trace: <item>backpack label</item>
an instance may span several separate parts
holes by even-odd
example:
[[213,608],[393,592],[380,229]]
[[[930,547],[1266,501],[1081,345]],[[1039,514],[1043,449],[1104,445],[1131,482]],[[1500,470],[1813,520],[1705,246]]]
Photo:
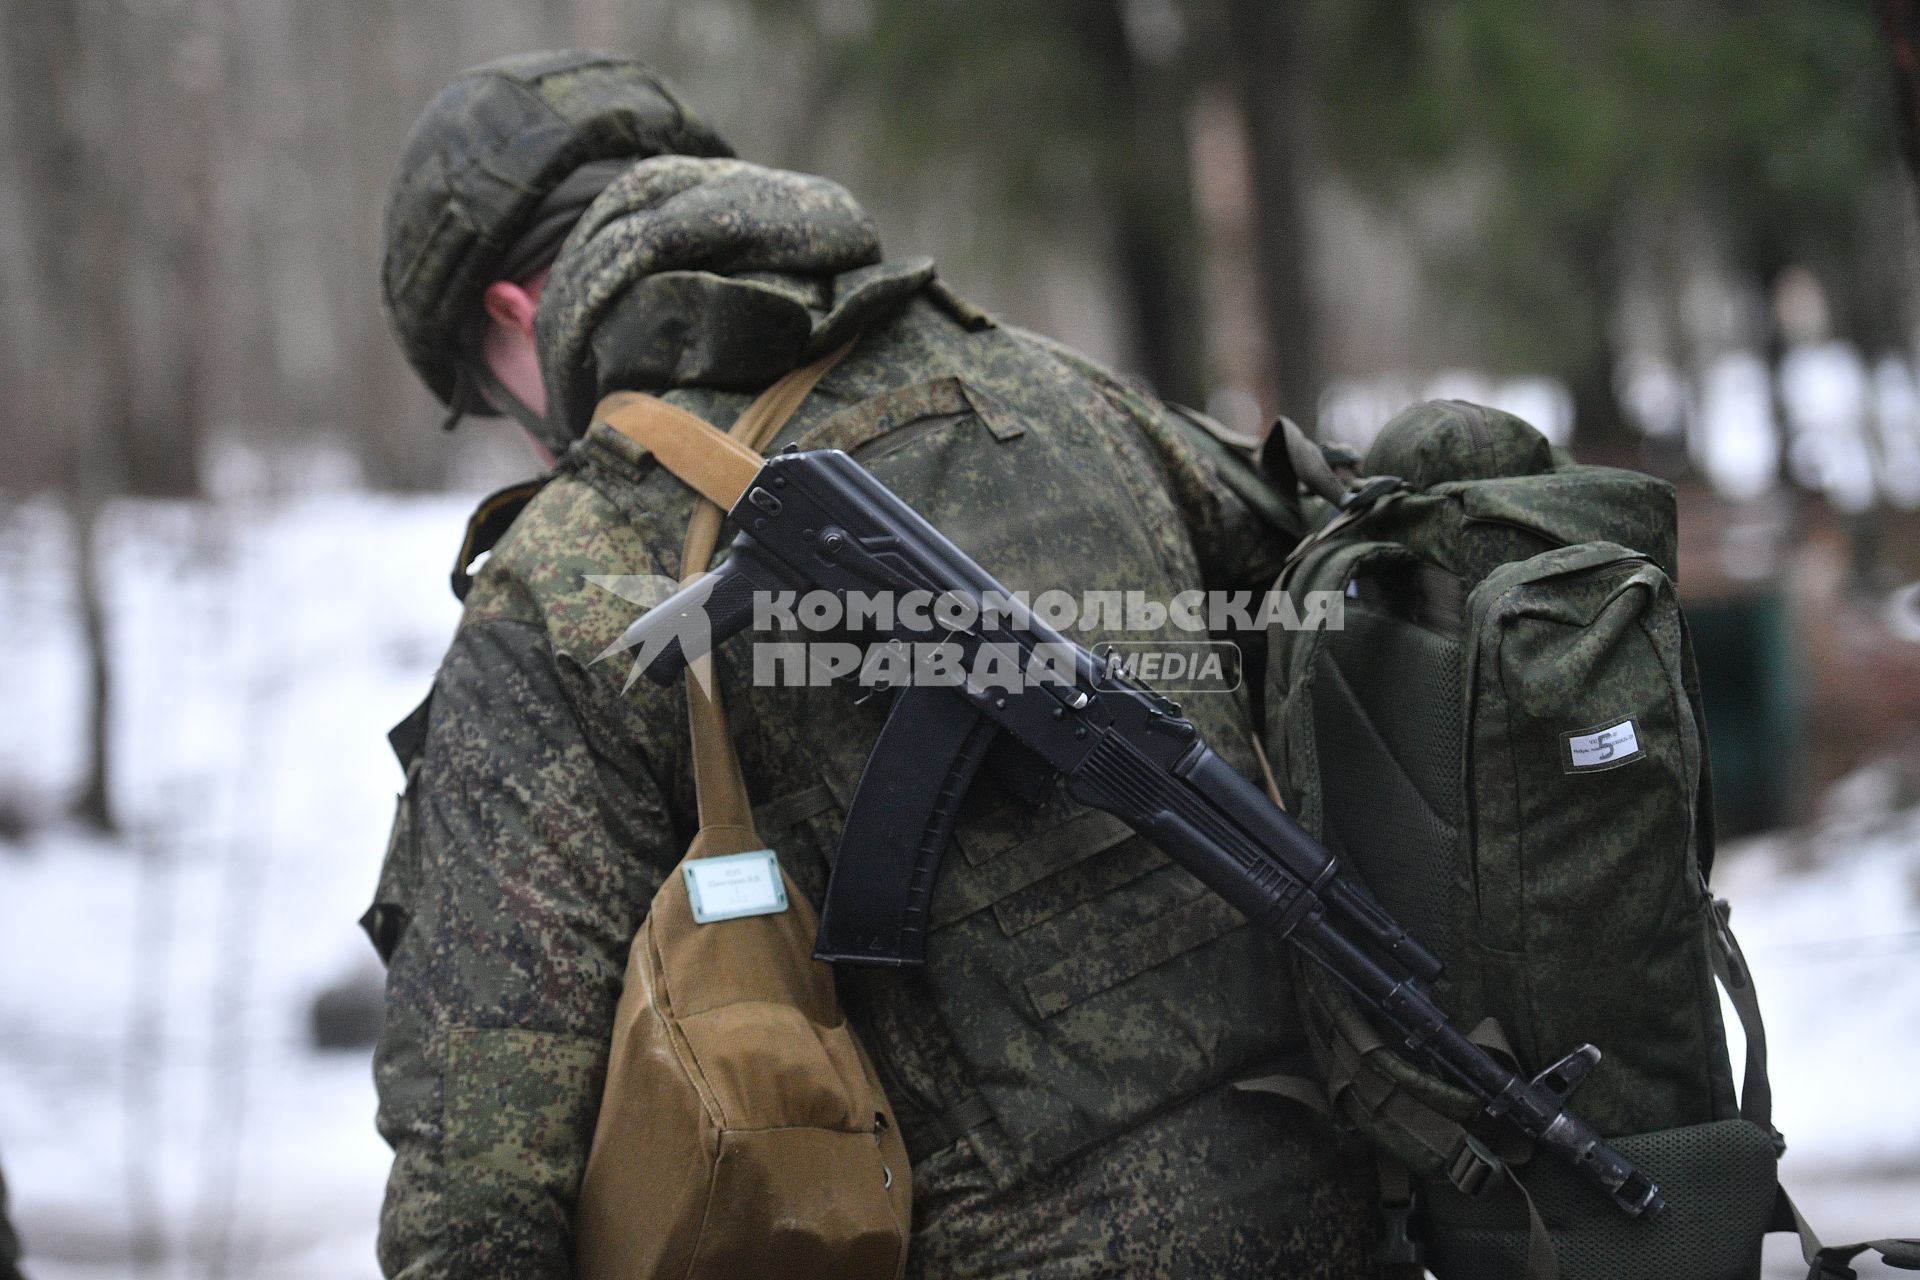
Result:
[[697,924],[782,912],[787,909],[787,898],[776,855],[769,849],[740,854],[687,860],[682,865],[693,917]]
[[1566,748],[1564,766],[1568,773],[1597,771],[1616,767],[1640,758],[1645,754],[1638,741],[1633,719],[1627,718],[1599,727],[1575,731],[1562,735]]

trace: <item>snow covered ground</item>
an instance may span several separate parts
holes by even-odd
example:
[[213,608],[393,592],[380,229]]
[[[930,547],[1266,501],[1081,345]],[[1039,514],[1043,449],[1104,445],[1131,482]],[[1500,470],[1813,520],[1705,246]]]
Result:
[[[1871,769],[1837,787],[1849,812],[1807,832],[1746,842],[1723,851],[1714,887],[1734,905],[1733,923],[1755,975],[1766,1023],[1777,1126],[1789,1141],[1781,1178],[1809,1220],[1828,1243],[1920,1233],[1920,810],[1890,811]],[[1806,1273],[1795,1249],[1778,1236],[1768,1243],[1769,1280],[1800,1280]],[[1737,1064],[1744,1053],[1731,1010],[1726,1011]],[[1902,1275],[1877,1264],[1859,1266],[1861,1276]]]
[[[104,534],[120,699],[115,734],[124,840],[108,843],[58,829],[0,849],[0,1154],[35,1280],[136,1276],[355,1280],[378,1275],[370,1245],[388,1154],[372,1126],[374,1103],[367,1056],[308,1050],[307,1003],[318,989],[375,960],[354,923],[372,892],[400,773],[381,736],[421,698],[458,615],[444,582],[471,500],[328,495],[267,508],[129,504],[112,510]],[[21,802],[68,784],[79,768],[77,640],[65,567],[65,526],[50,509],[13,510],[0,527],[0,793]]]
[[[371,1243],[388,1153],[371,1126],[374,1101],[366,1055],[311,1051],[305,1022],[311,996],[373,958],[353,922],[371,894],[399,774],[380,736],[420,698],[458,613],[443,584],[470,498],[391,499],[337,492],[267,505],[125,504],[111,509],[103,534],[120,701],[114,730],[125,838],[107,843],[55,825],[0,847],[0,1153],[33,1280],[204,1277],[353,1280],[377,1275]],[[1731,897],[1768,1013],[1780,1123],[1792,1142],[1785,1176],[1830,1238],[1920,1230],[1920,814],[1883,803],[1868,779],[1842,819],[1810,835],[1726,851],[1718,886]],[[67,526],[51,506],[0,507],[0,811],[46,811],[80,769],[78,633],[69,589]],[[1803,1276],[1780,1241],[1769,1275]]]

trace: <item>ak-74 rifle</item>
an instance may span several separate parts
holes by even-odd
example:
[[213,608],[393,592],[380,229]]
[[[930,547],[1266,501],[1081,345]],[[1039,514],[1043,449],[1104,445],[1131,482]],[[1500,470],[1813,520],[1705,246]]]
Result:
[[973,680],[901,688],[855,792],[823,907],[816,957],[830,962],[892,965],[923,964],[932,888],[961,803],[991,743],[1002,734],[1059,778],[1075,801],[1120,817],[1246,916],[1294,944],[1350,988],[1373,1019],[1397,1032],[1412,1053],[1473,1093],[1490,1118],[1566,1162],[1631,1215],[1650,1219],[1665,1207],[1659,1188],[1572,1111],[1567,1096],[1600,1057],[1586,1044],[1529,1081],[1490,1056],[1451,1023],[1430,994],[1442,964],[1345,873],[1336,858],[1212,750],[1177,706],[1025,612],[998,604],[1018,598],[842,451],[790,451],[768,458],[729,513],[740,531],[725,562],[642,616],[622,639],[622,648],[638,645],[646,674],[663,683],[676,679],[689,661],[750,624],[756,592],[828,591],[842,598],[919,592],[973,604],[950,615],[978,621],[943,633],[961,672],[978,671],[983,649],[1000,645],[998,670],[1047,670],[1057,678],[986,685]]

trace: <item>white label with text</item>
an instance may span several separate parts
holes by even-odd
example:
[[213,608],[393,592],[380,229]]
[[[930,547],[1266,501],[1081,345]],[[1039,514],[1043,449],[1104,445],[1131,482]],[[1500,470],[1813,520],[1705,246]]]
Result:
[[1599,729],[1565,735],[1569,756],[1569,769],[1575,771],[1593,770],[1611,767],[1639,758],[1642,753],[1633,722],[1630,718]]
[[783,912],[787,907],[787,896],[776,855],[769,849],[732,855],[688,860],[681,866],[695,923],[705,924],[723,920]]

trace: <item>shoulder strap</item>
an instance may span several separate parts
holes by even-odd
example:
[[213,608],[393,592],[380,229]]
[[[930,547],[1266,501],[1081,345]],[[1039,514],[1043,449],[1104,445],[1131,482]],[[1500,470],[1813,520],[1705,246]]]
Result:
[[1183,405],[1167,402],[1168,417],[1181,434],[1182,438],[1213,466],[1221,481],[1270,529],[1284,537],[1297,540],[1307,531],[1307,521],[1299,506],[1297,486],[1282,486],[1258,467],[1246,446],[1232,439],[1213,420]]
[[[763,459],[736,434],[723,432],[691,412],[653,396],[634,392],[617,392],[603,399],[595,410],[595,421],[607,424],[648,451],[667,470],[702,495],[707,504],[729,508],[757,472]],[[736,431],[760,402],[756,401],[736,424]]]
[[[1772,1102],[1765,1032],[1750,970],[1730,925],[1730,904],[1709,894],[1714,940],[1710,950],[1714,972],[1739,1017],[1746,1042],[1746,1061],[1740,1102],[1742,1118],[1772,1134],[1777,1148],[1784,1150],[1784,1143],[1772,1124]],[[1797,1236],[1810,1280],[1853,1280],[1852,1259],[1867,1251],[1877,1252],[1888,1267],[1920,1271],[1920,1239],[1895,1238],[1825,1245],[1784,1188],[1777,1184],[1769,1232],[1789,1232]]]
[[1766,1229],[1770,1232],[1791,1232],[1798,1236],[1804,1261],[1808,1266],[1808,1280],[1856,1280],[1858,1274],[1849,1264],[1862,1253],[1875,1252],[1887,1267],[1920,1272],[1920,1239],[1892,1238],[1825,1246],[1783,1187],[1777,1185],[1773,1218]]
[[[760,450],[773,438],[830,369],[852,349],[851,344],[787,374],[760,395],[725,434],[696,415],[651,395],[621,391],[603,399],[593,416],[649,450],[663,466],[700,494],[683,543],[679,569],[684,584],[704,574],[715,549],[726,511],[737,501],[761,466]],[[686,684],[699,827],[726,826],[753,833],[754,825],[751,805],[717,690],[713,687],[710,655],[702,657],[689,666]]]
[[[1302,485],[1337,508],[1353,486],[1349,480],[1358,460],[1344,449],[1337,449],[1331,458],[1327,447],[1313,441],[1292,419],[1278,417],[1260,448],[1258,458],[1262,468],[1284,494],[1293,494]],[[1336,469],[1336,461],[1350,475],[1343,477]]]

